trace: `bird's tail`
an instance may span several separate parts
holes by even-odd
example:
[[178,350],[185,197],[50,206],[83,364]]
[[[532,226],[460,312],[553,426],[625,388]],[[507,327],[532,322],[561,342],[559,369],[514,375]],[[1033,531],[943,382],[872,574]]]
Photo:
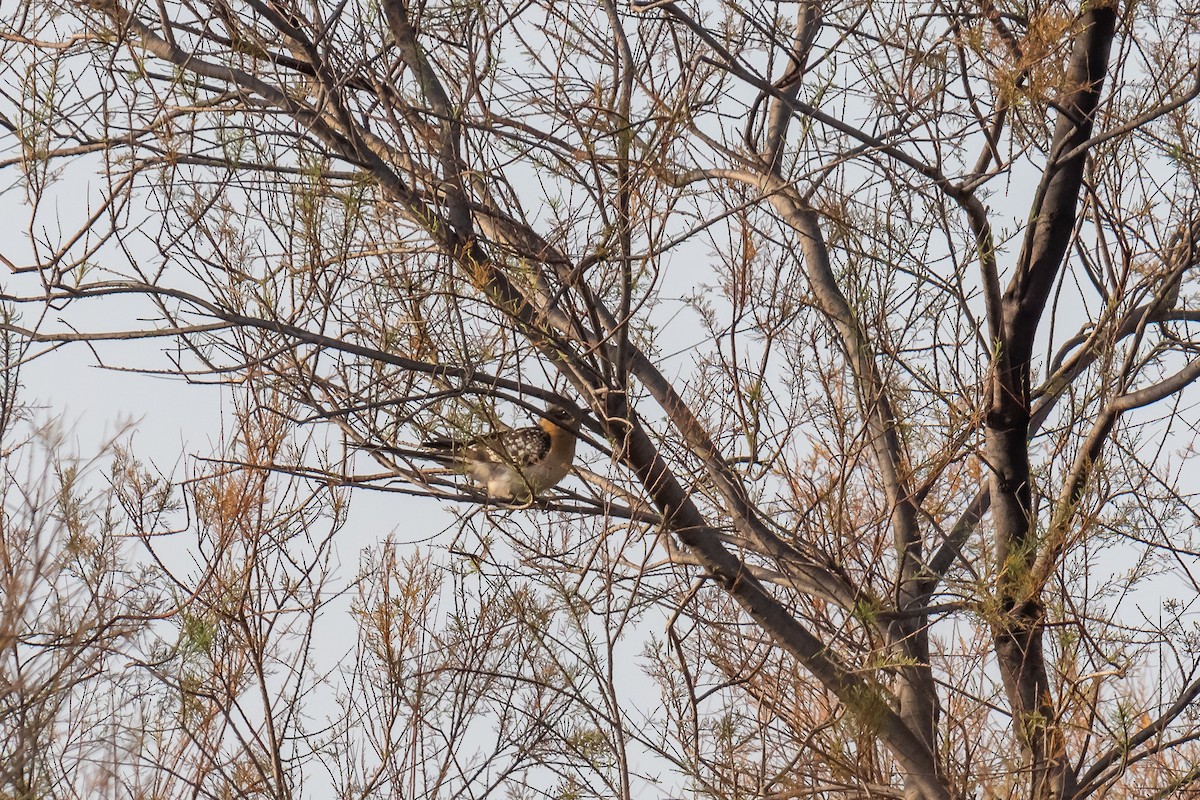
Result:
[[448,438],[433,438],[421,442],[421,447],[432,450],[443,450],[448,451],[462,448],[462,442]]
[[377,453],[405,460],[423,459],[446,466],[456,466],[459,460],[457,456],[450,452],[452,448],[448,446],[437,446],[422,442],[421,449],[394,447],[383,445],[373,445],[363,446],[358,449],[371,453]]

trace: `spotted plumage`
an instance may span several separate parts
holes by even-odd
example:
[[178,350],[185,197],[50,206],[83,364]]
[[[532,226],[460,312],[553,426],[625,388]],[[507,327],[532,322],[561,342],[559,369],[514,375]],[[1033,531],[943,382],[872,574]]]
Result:
[[425,442],[425,448],[448,453],[453,463],[473,480],[486,488],[488,494],[496,499],[526,501],[561,481],[570,470],[575,451],[576,437],[566,426],[571,423],[570,414],[559,409],[552,409],[534,426],[493,433],[467,440],[437,439]]

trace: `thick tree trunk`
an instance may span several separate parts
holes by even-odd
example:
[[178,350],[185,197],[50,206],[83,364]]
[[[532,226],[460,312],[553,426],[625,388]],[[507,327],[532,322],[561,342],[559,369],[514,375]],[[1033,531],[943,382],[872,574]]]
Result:
[[1045,619],[1039,588],[1030,580],[1030,569],[1038,553],[1037,521],[1033,509],[1029,447],[1031,363],[1037,329],[1069,248],[1075,224],[1086,156],[1085,142],[1091,137],[1116,26],[1117,10],[1114,2],[1099,2],[1082,14],[1068,69],[1048,166],[1032,202],[1031,221],[1011,282],[1004,293],[991,385],[985,432],[997,572],[997,605],[992,623],[995,649],[1017,736],[1025,752],[1031,778],[1031,800],[1057,800],[1071,797],[1078,787],[1055,712],[1043,650]]

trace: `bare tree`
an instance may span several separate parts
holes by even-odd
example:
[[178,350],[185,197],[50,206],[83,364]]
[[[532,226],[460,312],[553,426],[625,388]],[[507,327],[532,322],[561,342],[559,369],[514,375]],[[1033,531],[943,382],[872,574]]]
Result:
[[[157,519],[139,527],[136,501],[123,506],[194,649],[138,672],[185,699],[155,764],[208,796],[296,796],[318,770],[345,796],[644,796],[775,797],[1183,797],[1198,779],[1195,508],[1188,470],[1198,421],[1191,386],[1200,376],[1194,286],[1200,227],[1193,100],[1200,92],[1200,20],[1184,7],[1116,2],[908,4],[541,3],[26,0],[4,29],[4,168],[26,201],[27,243],[6,243],[8,331],[40,358],[64,343],[88,343],[101,363],[228,385],[240,400],[233,442],[187,491],[200,573],[184,576],[154,547]],[[326,673],[305,655],[333,589],[325,565],[348,485],[453,502],[460,520],[418,556],[385,542],[366,559],[353,610],[360,645]],[[424,459],[423,438],[500,428],[553,403],[579,410],[582,460],[577,478],[516,509]],[[325,729],[302,716],[309,694],[324,686],[344,709]],[[170,342],[153,365],[122,360],[124,339]],[[157,493],[133,469],[122,498]]]

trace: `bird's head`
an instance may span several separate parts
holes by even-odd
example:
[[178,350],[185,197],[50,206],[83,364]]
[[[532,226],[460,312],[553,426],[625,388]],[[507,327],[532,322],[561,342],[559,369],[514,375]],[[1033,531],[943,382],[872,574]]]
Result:
[[575,413],[562,406],[550,405],[539,419],[539,426],[551,433],[553,429],[573,429],[577,426],[579,421]]

